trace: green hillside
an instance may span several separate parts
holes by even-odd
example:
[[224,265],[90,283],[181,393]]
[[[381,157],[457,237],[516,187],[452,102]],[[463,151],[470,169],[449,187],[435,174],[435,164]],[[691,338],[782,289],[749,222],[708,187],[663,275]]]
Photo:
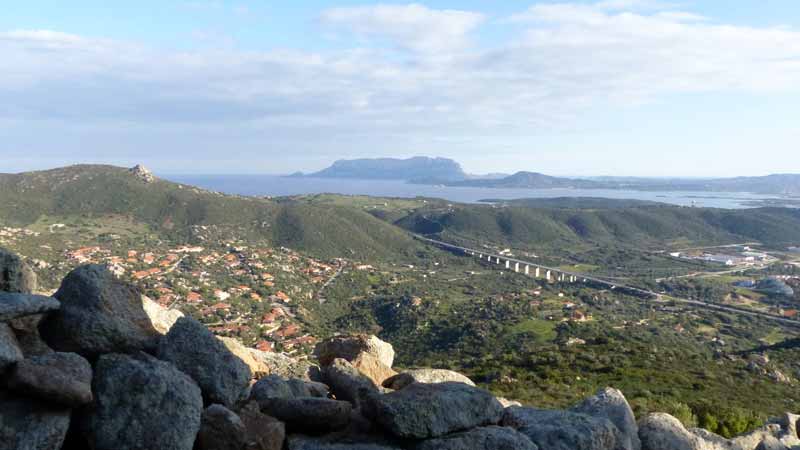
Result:
[[190,242],[209,235],[224,238],[257,238],[322,257],[394,258],[411,254],[419,245],[401,230],[360,209],[344,205],[315,203],[298,199],[273,200],[226,195],[157,179],[147,183],[128,169],[110,166],[79,165],[59,169],[0,176],[0,218],[9,225],[24,226],[35,222],[46,216],[123,216],[147,225],[153,231],[168,238]]
[[[691,208],[658,204],[618,203],[610,201],[569,202],[576,207],[555,206],[550,202],[532,202],[532,206],[517,202],[505,206],[487,205],[458,205],[452,208],[440,209],[431,208],[417,211],[396,221],[398,225],[414,232],[426,234],[438,233],[447,238],[500,243],[525,248],[559,248],[591,245],[610,245],[633,248],[661,248],[675,244],[702,243],[706,245],[750,241],[758,241],[767,245],[780,246],[800,242],[800,209],[766,208],[739,210],[730,210],[703,208]],[[591,206],[581,207],[583,203]]]

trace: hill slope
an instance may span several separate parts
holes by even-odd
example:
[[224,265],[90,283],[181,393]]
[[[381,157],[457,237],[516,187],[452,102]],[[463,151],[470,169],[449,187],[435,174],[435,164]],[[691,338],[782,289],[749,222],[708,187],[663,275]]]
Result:
[[676,243],[730,243],[756,240],[765,244],[778,246],[800,242],[800,210],[780,208],[765,208],[741,210],[730,210],[703,208],[689,208],[665,205],[643,205],[638,203],[605,201],[566,202],[573,205],[602,205],[598,207],[554,207],[552,201],[540,202],[535,200],[528,207],[523,201],[512,202],[510,206],[500,207],[481,205],[459,205],[453,208],[421,210],[400,219],[395,223],[411,231],[424,234],[440,233],[445,236],[488,242],[502,243],[525,248],[537,247],[556,248],[567,246],[599,244],[633,248],[661,247]]
[[229,239],[237,236],[264,239],[276,245],[282,245],[323,257],[350,256],[370,258],[390,258],[413,251],[418,245],[402,231],[357,208],[338,205],[313,204],[299,199],[284,199],[277,201],[258,198],[226,195],[157,179],[148,182],[129,169],[110,166],[79,165],[64,168],[18,174],[0,174],[0,217],[10,225],[22,226],[35,222],[44,216],[90,215],[122,215],[146,224],[153,230],[175,239],[190,241],[197,239],[201,229],[203,234],[215,233],[221,237]]
[[602,183],[594,181],[586,180],[555,177],[533,172],[520,171],[514,174],[498,179],[480,179],[466,180],[449,183],[447,185],[456,186],[482,187],[493,188],[581,188],[585,189],[600,188],[605,187]]

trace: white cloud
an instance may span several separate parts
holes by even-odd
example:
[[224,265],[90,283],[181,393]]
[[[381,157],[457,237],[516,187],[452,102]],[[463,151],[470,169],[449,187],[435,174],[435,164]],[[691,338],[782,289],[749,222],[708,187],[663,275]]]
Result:
[[[611,108],[671,95],[698,92],[797,92],[800,88],[800,32],[794,30],[732,26],[697,20],[684,11],[658,10],[647,13],[609,10],[607,6],[564,3],[537,5],[514,17],[518,25],[515,37],[490,49],[470,42],[469,35],[483,20],[481,15],[467,12],[433,10],[420,5],[349,8],[325,11],[324,22],[347,27],[367,37],[389,38],[412,51],[403,59],[379,46],[332,51],[159,50],[129,43],[92,38],[44,30],[19,30],[0,33],[0,51],[5,67],[0,73],[0,119],[58,121],[83,125],[114,122],[141,127],[190,127],[259,135],[294,143],[316,138],[323,145],[342,136],[362,142],[399,142],[457,138],[491,141],[495,137],[531,136],[542,130],[569,126],[589,107]],[[435,58],[439,51],[449,56]]]
[[328,25],[341,27],[361,35],[385,37],[403,47],[422,52],[440,52],[463,48],[468,42],[467,35],[484,21],[483,15],[478,13],[454,10],[435,10],[419,4],[409,4],[407,5],[381,5],[358,7],[335,8],[324,11],[321,16],[322,21]]
[[667,9],[676,6],[672,3],[668,3],[656,0],[605,0],[596,4],[595,6],[601,9],[612,10],[628,10]]

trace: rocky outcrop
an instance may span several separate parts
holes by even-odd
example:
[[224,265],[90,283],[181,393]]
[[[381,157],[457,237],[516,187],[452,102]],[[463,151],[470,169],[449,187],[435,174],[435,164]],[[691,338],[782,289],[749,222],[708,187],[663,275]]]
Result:
[[47,404],[38,400],[4,393],[0,391],[0,450],[49,450],[61,448],[70,425],[70,409],[59,406]]
[[572,411],[585,414],[596,417],[607,419],[616,426],[619,432],[619,447],[632,450],[641,450],[641,443],[638,434],[638,426],[633,412],[621,391],[611,388],[603,388],[594,396],[586,399],[582,402],[572,408]]
[[0,374],[9,367],[23,359],[23,354],[16,337],[10,326],[4,323],[0,322]]
[[41,314],[59,309],[60,304],[55,298],[40,295],[0,292],[0,322],[6,322],[15,319],[32,315]]
[[[638,424],[622,392],[607,388],[565,411],[525,408],[510,400],[500,399],[477,387],[465,376],[448,370],[418,369],[387,377],[394,352],[389,344],[367,335],[340,336],[317,346],[323,369],[302,358],[248,349],[232,338],[218,338],[198,322],[142,298],[137,289],[116,279],[102,266],[83,266],[68,274],[54,299],[26,294],[0,294],[0,450],[78,449],[257,450],[513,450],[765,450],[798,448],[797,415],[787,414],[747,434],[728,440],[702,429],[686,429],[677,419],[665,414],[650,414]],[[38,329],[59,352],[54,351],[38,337]],[[252,374],[261,379],[250,386]],[[3,273],[4,280],[20,278]]]
[[330,387],[331,391],[337,399],[348,401],[357,406],[363,393],[378,393],[378,388],[372,380],[361,373],[346,360],[337,358],[330,365],[323,368],[323,378],[326,384]]
[[228,337],[217,337],[225,346],[227,350],[247,365],[250,370],[252,376],[258,379],[270,373],[270,369],[254,357],[254,353],[250,351],[250,349],[241,344],[241,342],[236,339]]
[[0,247],[0,292],[21,293],[31,293],[35,291],[37,287],[37,279],[36,275],[33,271],[19,256]]
[[262,413],[256,403],[250,402],[240,412],[240,417],[245,427],[246,450],[282,450],[286,432],[284,423],[272,417]]
[[256,349],[248,348],[247,350],[256,361],[258,370],[254,372],[254,377],[259,378],[264,375],[275,374],[285,378],[297,378],[307,380],[318,381],[320,371],[317,366],[306,360],[302,359],[295,359],[281,353],[269,352],[264,352]]
[[639,435],[641,439],[642,450],[722,450],[729,447],[725,447],[726,443],[720,439],[705,437],[700,436],[687,430],[679,420],[667,414],[661,413],[653,413],[642,419],[639,424]]
[[330,393],[330,389],[326,384],[318,382],[306,381],[295,378],[291,378],[286,381],[295,397],[319,397],[324,398],[328,397]]
[[474,382],[467,377],[457,372],[441,369],[415,369],[405,371],[384,380],[382,386],[395,390],[399,390],[413,383],[433,383],[456,382],[463,383],[471,386],[475,386]]
[[339,430],[348,425],[352,408],[351,403],[330,399],[306,397],[308,398],[273,398],[259,405],[263,413],[276,418],[284,422],[290,430],[295,432],[320,433]]
[[331,364],[335,358],[341,358],[351,362],[355,360],[360,354],[365,353],[369,354],[375,358],[386,367],[391,368],[393,364],[395,353],[391,344],[385,342],[374,336],[362,334],[356,334],[354,335],[343,335],[334,337],[318,343],[314,350],[314,355],[321,365],[325,366]]
[[200,426],[203,406],[200,388],[191,378],[170,364],[143,353],[132,355],[110,354],[101,356],[96,364],[93,383],[94,401],[83,418],[81,427],[91,448],[98,450],[125,450],[144,449],[191,450]]
[[240,418],[232,411],[219,404],[213,404],[204,410],[201,419],[201,426],[196,438],[195,447],[196,450],[242,450],[246,444],[246,432],[244,424]]
[[427,440],[416,446],[413,450],[538,450],[537,446],[526,436],[509,427],[489,426],[449,435],[442,438]]
[[260,379],[251,387],[250,394],[250,399],[256,402],[260,405],[265,405],[270,399],[283,398],[293,398],[297,397],[288,382],[278,375],[270,375]]
[[385,380],[398,374],[391,367],[387,366],[370,353],[361,352],[351,363],[358,371],[368,378],[377,386],[381,386],[384,381]]
[[16,336],[19,347],[25,356],[37,356],[49,353],[53,351],[43,340],[39,332],[38,327],[44,315],[37,314],[10,320],[8,324],[11,328]]
[[244,395],[251,378],[251,373],[247,365],[227,349],[205,326],[193,319],[185,317],[178,320],[166,335],[160,341],[157,354],[158,358],[172,363],[180,370],[192,377],[200,387],[207,404],[218,403],[230,408]]
[[631,450],[621,444],[619,437],[619,432],[614,424],[607,419],[574,412],[521,407],[506,408],[501,425],[512,427],[528,437],[540,448],[551,450]]
[[129,169],[130,173],[139,180],[145,183],[153,183],[156,179],[152,172],[144,166],[139,164]]
[[423,439],[442,436],[452,432],[464,430],[480,426],[497,424],[503,416],[503,409],[499,402],[487,391],[461,383],[447,383],[429,384],[415,383],[401,390],[382,395],[376,394],[367,397],[370,413],[374,415],[373,420],[391,434],[403,438]]
[[400,450],[402,447],[391,446],[379,443],[351,441],[350,440],[340,441],[331,441],[323,438],[300,435],[289,436],[287,443],[287,449],[290,450]]
[[154,349],[159,335],[152,325],[142,306],[141,295],[138,289],[117,279],[104,265],[85,265],[77,268],[68,274],[55,296],[61,303],[61,308],[47,317],[40,325],[39,329],[44,339],[50,347],[60,351],[77,353],[90,358],[106,353],[118,352],[123,353]]
[[242,408],[239,415],[225,407],[218,404],[211,405],[203,412],[200,430],[195,443],[195,450],[282,450],[285,437],[285,428],[283,423],[260,412],[257,404],[251,403]]
[[152,325],[159,334],[166,334],[177,321],[179,319],[185,315],[181,312],[174,309],[166,308],[146,296],[142,295],[141,297],[143,309],[147,315]]
[[50,353],[45,355],[32,357],[21,361],[13,367],[8,376],[8,387],[15,392],[22,393],[47,401],[71,407],[81,406],[92,401],[92,370],[88,361],[75,353]]

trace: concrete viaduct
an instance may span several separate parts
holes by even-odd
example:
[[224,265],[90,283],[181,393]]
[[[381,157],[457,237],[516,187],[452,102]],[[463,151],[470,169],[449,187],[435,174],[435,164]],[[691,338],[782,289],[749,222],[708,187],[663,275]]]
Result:
[[508,270],[543,279],[547,282],[566,282],[570,283],[579,282],[596,285],[611,289],[617,289],[635,295],[650,298],[659,295],[652,292],[585,275],[580,273],[572,272],[510,257],[464,247],[428,238],[418,235],[412,235],[417,239],[451,252],[478,258],[486,263],[498,265]]
[[478,258],[486,263],[498,265],[508,270],[543,279],[549,282],[580,282],[617,291],[649,300],[666,300],[691,305],[697,307],[749,316],[764,318],[794,327],[800,327],[800,321],[773,314],[732,306],[691,299],[669,296],[663,296],[656,292],[616,283],[598,278],[513,258],[464,247],[412,234],[414,238],[424,242],[454,253]]

